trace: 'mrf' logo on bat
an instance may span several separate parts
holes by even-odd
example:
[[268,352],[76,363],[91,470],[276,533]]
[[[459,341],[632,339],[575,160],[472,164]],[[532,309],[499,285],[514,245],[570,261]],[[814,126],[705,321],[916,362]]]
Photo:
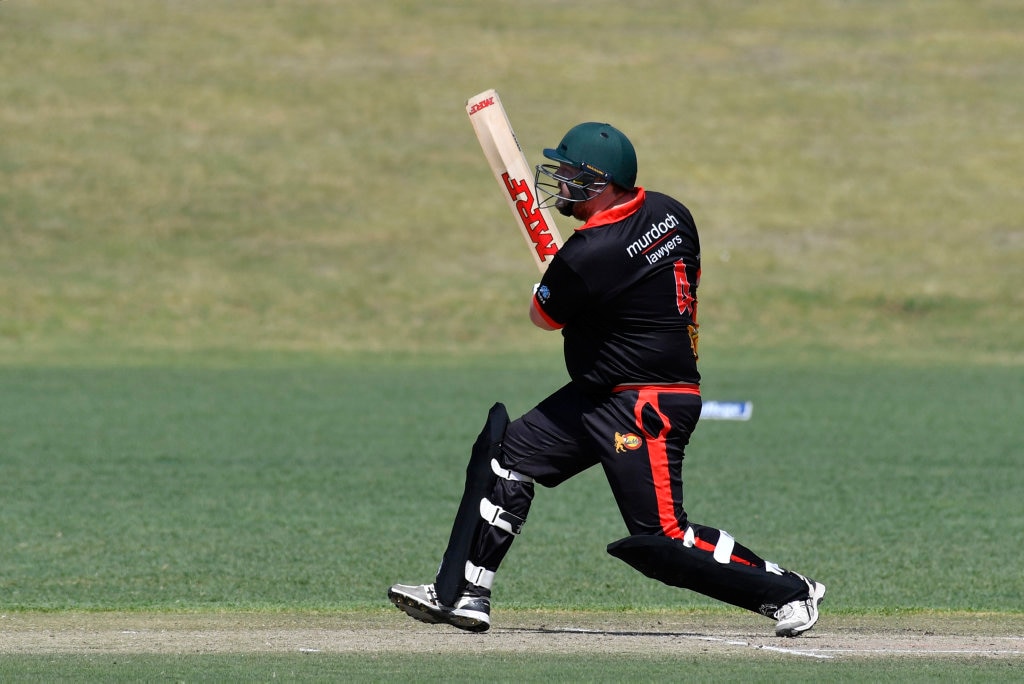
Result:
[[469,111],[469,115],[471,116],[482,110],[487,107],[493,105],[495,101],[494,97],[490,97],[473,104]]
[[538,255],[544,260],[555,255],[558,248],[550,229],[537,205],[533,194],[528,183],[523,180],[511,178],[506,171],[502,176],[505,186],[510,196],[515,202],[518,215],[528,233]]

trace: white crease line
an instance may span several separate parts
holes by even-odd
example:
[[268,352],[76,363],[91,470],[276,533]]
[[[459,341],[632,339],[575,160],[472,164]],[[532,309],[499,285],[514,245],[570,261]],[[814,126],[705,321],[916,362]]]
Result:
[[[679,635],[682,639],[697,640],[710,642],[723,643],[727,645],[746,647],[755,649],[781,653],[791,655],[821,659],[833,659],[832,655],[814,652],[810,650],[791,649],[787,648],[770,646],[762,646],[743,641],[726,639],[717,637],[692,635]],[[580,628],[565,628],[561,631],[594,634],[601,634],[602,630],[596,630]]]
[[815,652],[811,650],[794,649],[763,645],[752,644],[748,642],[736,640],[731,640],[715,637],[685,637],[702,641],[717,642],[737,646],[746,647],[791,655],[821,659],[831,659],[834,657],[827,654]]

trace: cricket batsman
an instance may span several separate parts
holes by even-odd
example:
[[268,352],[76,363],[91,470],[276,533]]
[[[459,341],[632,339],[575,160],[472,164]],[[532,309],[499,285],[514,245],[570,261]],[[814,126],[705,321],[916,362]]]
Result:
[[[527,519],[537,484],[549,489],[594,466],[602,467],[629,535],[608,545],[607,551],[649,577],[774,619],[777,636],[796,637],[815,626],[826,585],[761,558],[725,531],[691,521],[683,507],[683,452],[701,414],[700,376],[697,366],[697,291],[701,273],[699,237],[689,209],[671,197],[636,186],[637,160],[633,145],[623,133],[607,123],[587,122],[571,128],[556,147],[542,151],[549,163],[536,166],[534,181],[537,199],[581,223],[553,257],[530,301],[529,318],[540,329],[561,331],[569,382],[512,422],[501,402],[494,405],[471,451],[464,492],[438,572],[431,584],[392,586],[387,594],[396,607],[418,620],[480,633],[490,628],[490,598],[497,571]],[[580,526],[598,511],[578,510]]]

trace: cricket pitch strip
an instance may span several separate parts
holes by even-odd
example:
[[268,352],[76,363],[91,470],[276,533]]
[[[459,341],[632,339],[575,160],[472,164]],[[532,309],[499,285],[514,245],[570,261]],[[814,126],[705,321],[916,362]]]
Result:
[[1024,659],[1024,616],[976,614],[923,614],[861,617],[824,615],[812,632],[792,640],[773,636],[771,621],[752,616],[692,613],[580,613],[545,611],[516,611],[495,614],[495,625],[485,634],[471,634],[446,626],[421,624],[391,609],[332,614],[252,613],[0,613],[0,654],[205,653],[332,653],[383,655],[389,653],[563,653],[644,654],[833,659],[874,658],[999,658]]

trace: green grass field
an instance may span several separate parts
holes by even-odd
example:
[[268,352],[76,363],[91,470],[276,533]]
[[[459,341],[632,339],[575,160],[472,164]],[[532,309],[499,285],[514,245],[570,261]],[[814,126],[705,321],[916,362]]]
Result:
[[[83,662],[56,658],[33,657],[21,659],[16,675],[117,682],[134,682],[151,678],[154,674],[177,681],[238,681],[242,672],[257,670],[266,674],[267,679],[338,681],[513,681],[495,673],[517,670],[521,665],[515,658],[499,655],[483,660],[454,661],[430,657],[396,657],[383,664],[376,658],[332,657],[317,655],[296,655],[285,657],[248,656],[244,661],[236,656],[205,656],[200,664],[179,657],[159,656],[95,656]],[[543,659],[530,668],[533,681],[659,681],[669,672],[684,672],[687,680],[727,682],[751,681],[750,666],[673,658],[641,658],[625,662],[618,656],[592,657],[566,655],[554,660]],[[862,665],[843,664],[826,672],[816,663],[789,663],[769,662],[759,664],[755,681],[822,681],[823,676],[838,681],[904,682],[931,682],[946,680],[949,667],[927,662],[920,663],[910,672],[887,663]],[[1010,681],[1020,674],[1004,663],[982,663],[959,669],[964,682]],[[429,663],[429,671],[441,674],[424,677],[425,663]]]
[[[559,380],[557,370],[506,357],[500,369],[483,363],[327,362],[295,367],[193,368],[6,368],[1,373],[0,433],[4,443],[0,548],[4,548],[3,605],[17,609],[343,609],[378,607],[389,583],[430,578],[459,497],[466,453],[496,392],[518,413]],[[934,368],[834,367],[719,369],[706,392],[754,400],[756,417],[748,424],[704,422],[687,454],[688,507],[694,519],[722,526],[772,559],[832,580],[829,610],[856,612],[918,609],[1019,610],[1024,581],[1014,540],[1024,534],[1015,419],[1024,409],[1016,380],[1000,368],[942,372]],[[595,470],[553,491],[540,490],[528,531],[516,544],[495,593],[500,605],[514,607],[628,608],[711,604],[698,597],[645,580],[604,553],[604,545],[626,534],[601,474]],[[947,386],[960,387],[957,402],[936,399]]]
[[[692,209],[702,236],[701,347],[706,398],[754,400],[753,421],[702,423],[688,452],[685,476],[691,517],[726,529],[767,557],[829,583],[828,616],[974,613],[1024,623],[1024,579],[1017,542],[1023,537],[1024,292],[1024,133],[1024,10],[1015,2],[598,2],[251,2],[9,2],[0,3],[0,568],[0,615],[205,612],[375,613],[393,581],[424,581],[435,569],[458,496],[467,451],[492,401],[503,400],[516,415],[564,382],[558,337],[533,330],[524,315],[535,274],[463,113],[464,100],[487,87],[499,89],[530,161],[579,120],[609,120],[629,134],[638,149],[641,185],[676,195]],[[603,552],[624,530],[599,472],[539,494],[529,524],[502,570],[495,594],[496,611],[730,611],[645,579]],[[320,655],[312,658],[136,655],[115,667],[107,656],[4,654],[0,678],[149,679],[175,673],[182,678],[337,678],[480,679],[480,671],[435,660]],[[510,679],[652,680],[679,662],[657,658],[591,662],[505,659]],[[1014,678],[1010,667],[926,660],[842,665],[835,678],[883,681]],[[739,659],[725,664],[690,653],[685,661],[697,678],[817,680],[813,664]]]
[[537,333],[522,324],[523,298],[535,278],[462,110],[466,98],[490,86],[500,90],[531,162],[580,119],[610,120],[631,135],[639,151],[641,184],[677,195],[690,206],[702,231],[704,331],[708,352],[813,346],[884,357],[904,355],[1019,362],[1024,340],[1021,287],[1021,111],[1022,11],[1016,2],[719,2],[710,7],[651,0],[629,4],[531,1],[499,9],[471,0],[437,5],[400,1],[259,3],[181,1],[156,4],[107,0],[46,5],[6,2],[0,9],[2,158],[0,272],[0,353],[15,360],[85,354],[112,357],[131,351],[228,349],[453,352],[535,349]]

